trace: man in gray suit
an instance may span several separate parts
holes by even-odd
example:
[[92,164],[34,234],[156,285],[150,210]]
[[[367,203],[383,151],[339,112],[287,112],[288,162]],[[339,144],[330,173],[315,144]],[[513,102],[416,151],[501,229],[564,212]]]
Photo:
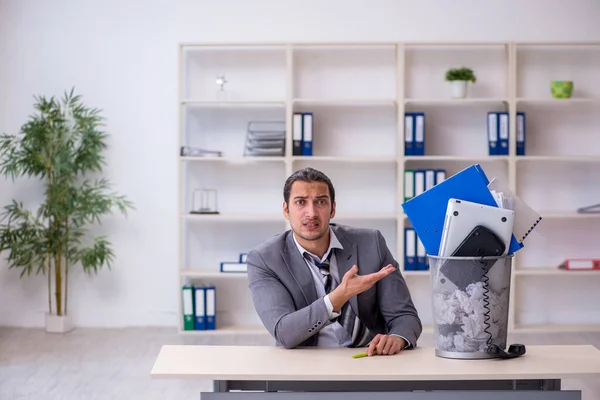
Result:
[[311,168],[305,168],[294,173],[285,181],[283,209],[284,216],[290,223],[291,229],[268,240],[248,253],[247,262],[249,285],[255,308],[262,322],[279,345],[289,348],[301,346],[344,347],[360,347],[369,345],[367,354],[389,355],[415,346],[422,331],[422,325],[406,284],[379,230],[357,228],[330,223],[336,208],[334,187],[326,174]]

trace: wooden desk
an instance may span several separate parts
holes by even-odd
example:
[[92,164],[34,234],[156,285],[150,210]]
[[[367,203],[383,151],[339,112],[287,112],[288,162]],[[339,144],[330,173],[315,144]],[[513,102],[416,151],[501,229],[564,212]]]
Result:
[[[351,400],[354,392],[364,397],[368,390],[370,400],[397,398],[400,391],[405,399],[427,399],[439,397],[426,397],[445,391],[446,398],[480,399],[482,390],[497,392],[499,399],[581,399],[581,391],[560,391],[560,380],[567,378],[600,378],[600,351],[593,346],[527,346],[527,354],[516,359],[456,360],[436,357],[433,348],[421,347],[395,355],[353,359],[352,355],[362,350],[346,348],[306,348],[289,350],[277,347],[255,346],[214,346],[168,345],[162,348],[150,374],[154,378],[214,380],[216,393],[204,393],[202,399],[226,399],[241,395],[245,399],[302,399],[313,398]],[[235,393],[235,391],[259,391],[264,393]],[[497,396],[487,391],[485,396]],[[294,393],[275,393],[288,390]],[[430,391],[422,393],[414,391]]]

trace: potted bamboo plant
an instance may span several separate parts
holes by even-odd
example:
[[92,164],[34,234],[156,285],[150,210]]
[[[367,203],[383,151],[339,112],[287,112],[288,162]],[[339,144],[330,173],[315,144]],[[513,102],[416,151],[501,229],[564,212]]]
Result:
[[474,83],[476,82],[476,77],[472,69],[464,67],[459,68],[452,68],[446,71],[446,81],[451,82],[452,88],[452,98],[465,98],[467,94],[467,87],[469,82]]
[[0,173],[14,182],[18,178],[37,178],[43,186],[44,194],[36,210],[27,209],[22,202],[13,199],[12,203],[4,207],[0,220],[0,253],[7,253],[9,268],[21,269],[20,276],[43,273],[47,278],[48,290],[48,312],[46,316],[46,330],[52,332],[65,332],[73,328],[68,312],[69,269],[78,264],[88,274],[97,273],[104,265],[110,269],[114,256],[110,242],[103,236],[91,238],[86,229],[91,224],[100,223],[102,216],[116,210],[126,215],[126,210],[133,207],[131,202],[121,195],[111,192],[110,183],[105,178],[88,179],[88,174],[100,174],[105,161],[102,152],[106,147],[105,141],[106,135],[102,130],[103,120],[98,109],[86,107],[72,89],[60,99],[55,98],[35,97],[35,112],[25,123],[18,134],[0,134]]

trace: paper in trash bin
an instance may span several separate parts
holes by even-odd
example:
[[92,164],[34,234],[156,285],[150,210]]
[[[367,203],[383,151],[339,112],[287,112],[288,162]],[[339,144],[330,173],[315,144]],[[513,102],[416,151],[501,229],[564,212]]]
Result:
[[[485,351],[488,341],[496,343],[498,338],[506,334],[507,328],[507,309],[509,292],[508,287],[501,288],[500,292],[485,289],[485,284],[483,281],[470,284],[465,290],[456,289],[448,293],[434,293],[434,319],[438,328],[436,340],[437,346],[440,350],[465,352],[470,351]],[[486,322],[486,313],[488,318]]]

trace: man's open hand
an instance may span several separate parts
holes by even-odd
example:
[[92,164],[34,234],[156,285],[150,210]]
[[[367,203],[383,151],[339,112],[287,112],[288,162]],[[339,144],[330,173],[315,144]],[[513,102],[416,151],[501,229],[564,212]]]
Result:
[[407,343],[403,338],[398,336],[393,335],[391,336],[389,335],[377,334],[371,342],[368,348],[367,352],[368,356],[372,356],[375,350],[377,355],[392,355],[397,353],[404,349]]
[[338,312],[341,308],[351,297],[361,293],[371,288],[375,283],[396,270],[392,264],[389,264],[377,272],[365,275],[358,275],[358,268],[355,264],[349,271],[345,273],[339,286],[329,294],[329,298],[333,306],[333,311]]
[[366,275],[358,276],[358,267],[355,265],[344,275],[340,284],[348,298],[363,292],[369,289],[377,282],[386,276],[395,271],[394,265],[389,264],[377,272]]

